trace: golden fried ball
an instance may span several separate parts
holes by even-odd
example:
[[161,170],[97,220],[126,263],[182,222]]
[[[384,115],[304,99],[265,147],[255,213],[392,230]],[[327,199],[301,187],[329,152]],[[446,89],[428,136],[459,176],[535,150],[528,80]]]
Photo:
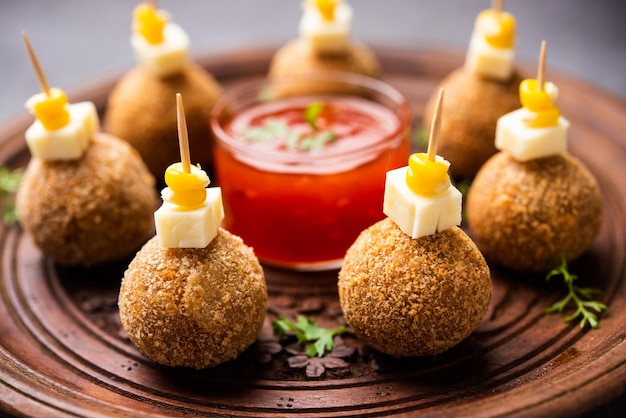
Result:
[[196,64],[190,63],[179,73],[163,78],[142,67],[137,67],[126,73],[110,93],[104,123],[105,130],[127,141],[135,147],[144,160],[150,171],[160,183],[167,166],[180,160],[175,93],[181,93],[184,105],[191,155],[205,168],[210,168],[212,164],[212,136],[209,126],[210,113],[214,104],[221,93],[221,88],[212,76]]
[[16,197],[16,208],[22,226],[45,255],[64,265],[87,266],[118,260],[131,255],[148,239],[153,227],[153,214],[158,198],[155,188],[155,181],[136,151],[124,141],[103,133],[96,133],[82,158],[72,161],[49,161],[33,158],[28,165]]
[[[451,163],[450,173],[455,179],[473,178],[481,167],[497,150],[494,145],[497,120],[503,115],[521,107],[519,96],[519,85],[523,79],[516,71],[506,83],[481,77],[462,67],[449,74],[440,84],[436,91],[442,87],[446,90],[442,110],[444,117],[442,121],[438,149],[438,153]],[[436,93],[430,99],[424,112],[423,121],[425,126],[430,126],[434,113],[437,97]]]
[[363,231],[347,252],[339,277],[338,286],[341,306],[346,320],[361,341],[380,351],[397,357],[416,356],[432,356],[446,351],[466,338],[477,327],[488,308],[491,297],[491,283],[489,269],[483,257],[472,241],[461,229],[454,227],[435,234],[414,239],[403,233],[391,219],[387,218]]
[[157,236],[146,243],[130,264],[123,278],[119,298],[119,309],[122,324],[130,339],[146,356],[163,365],[188,367],[199,369],[213,366],[235,358],[255,341],[263,323],[266,311],[267,292],[263,271],[251,248],[247,247],[239,237],[220,229],[217,235],[206,248],[161,248]]
[[[326,54],[322,55],[313,50],[307,40],[302,38],[297,38],[286,44],[275,53],[270,65],[269,74],[270,78],[295,78],[331,72],[344,72],[358,74],[374,78],[380,77],[380,67],[377,59],[373,52],[365,45],[353,43],[344,54]],[[317,82],[299,87],[298,94],[325,92],[330,89],[326,86],[320,86]]]
[[603,204],[601,193],[596,180],[583,163],[568,153],[519,163],[506,152],[500,152],[491,158],[479,172],[473,182],[468,195],[466,211],[473,237],[487,259],[494,262],[518,271],[546,271],[559,264],[564,254],[569,261],[577,258],[588,248],[600,229]]

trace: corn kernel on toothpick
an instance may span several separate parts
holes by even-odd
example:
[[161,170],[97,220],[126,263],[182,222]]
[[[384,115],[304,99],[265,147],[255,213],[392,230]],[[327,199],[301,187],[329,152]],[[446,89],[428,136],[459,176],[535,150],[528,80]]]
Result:
[[26,32],[21,33],[41,90],[26,101],[26,108],[36,116],[24,134],[31,157],[16,195],[16,211],[22,227],[42,254],[62,265],[87,267],[121,259],[133,253],[148,238],[152,225],[151,217],[156,199],[154,181],[137,152],[119,138],[99,132],[99,120],[95,105],[91,102],[69,103],[65,94],[61,89],[50,87]]
[[188,135],[182,98],[180,93],[176,95],[179,141],[181,161],[170,165],[165,172],[165,182],[167,186],[162,191],[163,205],[154,213],[157,235],[161,246],[168,248],[204,248],[214,239],[218,232],[224,213],[221,196],[221,189],[216,187],[206,189],[210,183],[210,179],[204,170],[198,165],[191,165]]
[[35,115],[36,120],[27,130],[25,135],[28,147],[33,157],[49,160],[74,160],[80,158],[85,151],[91,138],[99,128],[99,119],[94,105],[90,102],[83,102],[69,105],[65,92],[58,88],[50,88],[46,78],[28,37],[22,30],[23,39],[42,92],[33,96],[26,102],[26,107]]
[[428,153],[414,153],[409,157],[408,166],[387,172],[383,208],[383,212],[396,223],[401,230],[412,238],[416,238],[442,231],[453,226],[461,225],[461,193],[451,183],[448,173],[449,163],[437,154],[437,149],[441,127],[444,90],[440,88],[435,114],[432,120],[428,149]]
[[567,133],[570,125],[568,120],[561,116],[560,109],[555,104],[558,94],[558,88],[552,83],[545,81],[546,54],[546,42],[543,40],[537,73],[537,79],[526,79],[521,82],[519,88],[519,96],[523,107],[501,117],[498,121],[496,131],[495,145],[498,150],[506,151],[515,159],[522,162],[558,154],[567,151]]

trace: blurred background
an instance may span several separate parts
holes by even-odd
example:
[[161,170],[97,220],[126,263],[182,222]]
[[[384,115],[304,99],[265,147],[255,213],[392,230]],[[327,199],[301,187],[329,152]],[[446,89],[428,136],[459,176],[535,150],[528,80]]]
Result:
[[[0,0],[0,126],[16,115],[25,113],[22,103],[39,89],[20,35],[21,29],[27,32],[50,83],[69,92],[86,87],[98,80],[120,74],[134,65],[129,39],[131,12],[139,0]],[[626,103],[626,0],[507,0],[504,7],[516,16],[518,25],[518,54],[519,60],[536,64],[542,38],[548,40],[548,77],[551,70],[565,73],[610,92]],[[297,36],[297,27],[301,12],[301,0],[159,0],[159,6],[169,11],[173,20],[181,25],[191,37],[193,56],[199,56],[264,47],[277,47]],[[354,10],[353,37],[372,46],[421,49],[445,48],[465,53],[477,12],[490,6],[490,0],[350,0]],[[595,418],[620,416],[626,403],[622,401],[594,414]]]
[[[23,102],[39,89],[25,51],[20,32],[25,29],[29,36],[51,85],[62,88],[67,92],[88,85],[96,79],[118,74],[134,65],[129,39],[131,13],[138,0],[0,0],[0,124],[23,110]],[[503,5],[516,16],[518,24],[518,58],[536,63],[542,38],[548,41],[548,70],[557,70],[585,80],[626,99],[626,2],[622,0],[507,0]],[[301,0],[159,0],[159,6],[169,11],[173,20],[186,29],[192,41],[192,53],[197,56],[258,47],[278,46],[297,35],[297,27],[301,12]],[[465,52],[476,14],[482,9],[490,6],[490,0],[350,0],[355,12],[352,36],[371,45],[420,49],[441,47]]]

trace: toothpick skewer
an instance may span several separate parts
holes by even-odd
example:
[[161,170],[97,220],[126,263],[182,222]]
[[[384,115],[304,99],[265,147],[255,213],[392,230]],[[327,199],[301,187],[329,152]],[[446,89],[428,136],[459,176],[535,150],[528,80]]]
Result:
[[182,98],[181,93],[176,93],[177,111],[178,133],[179,140],[179,144],[182,166],[183,164],[183,170],[186,174],[191,172],[190,165],[190,155],[189,146],[188,133]]
[[30,59],[35,71],[41,90],[48,96],[50,96],[50,88],[36,55],[34,51],[27,35],[25,31],[22,31],[22,36]]
[[148,3],[156,10],[158,7],[157,0],[149,0]]
[[440,88],[437,100],[435,110],[435,114],[432,120],[429,138],[427,156],[428,160],[435,161],[436,158],[441,126],[442,112],[444,92],[444,88]]
[[503,9],[503,0],[492,0],[492,9],[497,10],[495,11],[501,12]]
[[537,74],[537,78],[540,90],[543,91],[544,89],[545,70],[546,64],[546,42],[547,41],[543,40],[541,45],[541,49],[538,67]]

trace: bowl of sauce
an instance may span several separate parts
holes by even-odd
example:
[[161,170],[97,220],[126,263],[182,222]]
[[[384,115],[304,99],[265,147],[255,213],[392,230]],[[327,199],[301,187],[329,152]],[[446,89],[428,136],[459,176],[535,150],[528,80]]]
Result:
[[221,188],[226,215],[223,226],[252,246],[259,259],[265,264],[301,270],[325,270],[339,267],[346,251],[363,229],[384,218],[382,207],[386,171],[405,165],[409,154],[410,109],[406,100],[396,89],[380,80],[346,73],[331,73],[304,79],[260,79],[237,85],[226,91],[214,107],[210,124],[215,135],[215,176]]

